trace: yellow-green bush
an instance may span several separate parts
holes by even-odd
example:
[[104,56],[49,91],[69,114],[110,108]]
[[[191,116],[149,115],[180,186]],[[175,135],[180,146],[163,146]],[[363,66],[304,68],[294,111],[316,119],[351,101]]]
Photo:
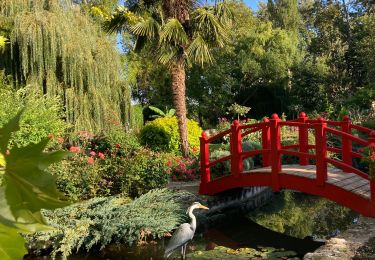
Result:
[[[179,144],[180,146],[179,140],[178,123],[176,117],[163,117],[147,123],[145,127],[141,129],[140,136],[141,144],[149,147],[153,150],[158,151],[171,152],[176,154],[180,154]],[[189,146],[192,153],[199,153],[199,138],[202,132],[202,130],[199,126],[197,122],[187,119],[188,138]]]

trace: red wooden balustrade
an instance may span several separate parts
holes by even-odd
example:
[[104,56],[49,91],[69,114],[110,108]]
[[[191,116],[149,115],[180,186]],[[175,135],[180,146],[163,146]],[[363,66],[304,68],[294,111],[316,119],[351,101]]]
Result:
[[[371,179],[367,174],[353,166],[353,157],[360,159],[363,155],[353,150],[353,142],[363,146],[375,145],[375,132],[370,129],[352,124],[348,116],[344,117],[342,121],[331,121],[320,118],[311,121],[305,113],[301,112],[297,120],[281,121],[277,114],[273,114],[270,119],[265,118],[261,123],[241,125],[236,119],[229,129],[209,138],[204,131],[200,139],[201,179],[200,194],[212,194],[229,189],[249,185],[262,186],[271,186],[274,191],[278,191],[283,188],[292,188],[314,194],[321,194],[344,205],[354,208],[366,215],[375,217],[375,179]],[[327,174],[328,164],[332,164],[344,172],[353,173],[369,181],[370,187],[370,199],[358,198],[348,191],[336,190],[327,184],[328,172]],[[300,165],[305,166],[309,165],[310,159],[314,159],[316,166],[316,178],[308,181],[296,176],[286,176],[282,174],[281,154],[288,154],[298,157]],[[211,162],[210,159],[209,143],[227,135],[230,135],[230,155]],[[243,169],[243,159],[260,154],[262,155],[262,167],[271,167],[258,174],[247,174]],[[242,152],[242,139],[248,135],[259,131],[261,135],[262,149],[248,152]],[[211,180],[210,167],[226,160],[230,160],[231,168],[231,175],[217,180]],[[281,129],[284,125],[298,129],[298,144],[281,146]],[[327,145],[327,134],[338,136],[341,140],[341,147],[331,147]],[[352,134],[353,130],[362,132],[368,135],[367,141]],[[341,154],[341,160],[332,159],[328,157],[328,152]],[[315,135],[315,144],[309,144],[309,133]],[[364,205],[358,205],[358,203],[369,203],[370,206]],[[346,199],[345,194],[350,200]]]

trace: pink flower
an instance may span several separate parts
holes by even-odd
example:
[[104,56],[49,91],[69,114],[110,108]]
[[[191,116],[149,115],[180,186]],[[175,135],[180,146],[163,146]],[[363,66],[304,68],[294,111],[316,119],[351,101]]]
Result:
[[99,152],[98,153],[98,157],[102,160],[106,159],[105,158],[105,155],[103,153]]
[[73,146],[72,145],[69,149],[69,151],[76,153],[79,153],[81,151],[79,147]]
[[95,156],[96,155],[95,151],[91,151],[89,154],[92,156]]
[[364,149],[362,148],[358,148],[357,151],[360,152],[364,152]]
[[89,157],[87,161],[88,164],[93,164],[94,162],[94,158],[93,157]]

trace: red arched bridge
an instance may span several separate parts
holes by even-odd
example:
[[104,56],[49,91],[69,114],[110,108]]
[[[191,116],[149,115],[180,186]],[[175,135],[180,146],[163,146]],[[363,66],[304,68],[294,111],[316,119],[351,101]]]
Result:
[[[375,178],[355,166],[363,156],[360,152],[361,147],[375,146],[375,131],[351,123],[349,117],[345,116],[343,121],[331,121],[320,118],[316,120],[310,120],[302,111],[298,119],[287,121],[280,120],[277,114],[273,114],[270,120],[266,119],[261,123],[239,125],[239,121],[234,121],[230,129],[209,137],[203,132],[200,139],[201,165],[201,175],[200,194],[212,195],[234,188],[256,186],[271,186],[274,192],[283,189],[291,189],[327,198],[367,216],[375,217]],[[210,161],[210,155],[209,144],[225,136],[230,136],[230,155],[226,156],[214,161]],[[242,141],[247,135],[260,131],[262,147],[258,150],[242,151]],[[287,126],[291,127],[298,132],[298,143],[290,145],[281,145],[281,128]],[[211,167],[225,161],[230,161],[230,175],[211,180]],[[245,171],[243,169],[243,160],[258,155],[262,155],[262,164],[257,168]],[[298,158],[298,164],[290,164],[282,165],[281,155],[290,155]],[[330,141],[334,135],[340,146],[336,147],[332,145]],[[314,143],[309,143],[308,139],[309,135],[314,137]],[[353,146],[360,148],[353,151]],[[336,153],[338,156],[328,156]]]

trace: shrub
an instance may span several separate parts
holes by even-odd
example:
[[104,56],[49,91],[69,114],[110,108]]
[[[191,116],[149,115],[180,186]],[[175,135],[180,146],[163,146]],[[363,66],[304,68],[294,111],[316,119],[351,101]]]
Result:
[[131,202],[128,198],[119,196],[103,198],[95,198],[85,202],[76,204],[53,211],[44,211],[43,213],[48,223],[56,229],[44,232],[38,232],[28,237],[28,241],[29,248],[33,251],[37,251],[48,245],[53,248],[52,257],[59,253],[65,258],[74,252],[83,249],[89,251],[94,245],[103,248],[110,243],[125,243],[130,244],[163,237],[168,232],[175,228],[181,222],[184,217],[184,212],[177,200],[182,194],[173,192],[166,189],[153,190]]
[[161,154],[145,149],[139,149],[131,154],[123,155],[120,147],[118,153],[114,149],[101,152],[96,152],[93,150],[85,150],[75,146],[71,146],[70,150],[77,152],[68,159],[52,166],[50,170],[56,177],[56,182],[60,190],[67,196],[76,201],[91,198],[97,196],[104,196],[124,193],[132,197],[136,197],[147,192],[152,189],[165,187],[168,182],[169,177],[166,159]]
[[[163,118],[158,118],[153,121],[147,123],[145,127],[141,129],[140,136],[140,140],[142,145],[146,145],[155,151],[161,151],[170,152],[176,154],[180,154],[179,146],[180,146],[177,117],[165,117]],[[197,122],[187,119],[188,141],[193,154],[199,154],[199,137],[201,136],[202,130],[199,126]]]
[[169,158],[167,165],[170,169],[172,181],[190,181],[198,179],[200,177],[199,172],[199,160],[196,158],[184,158],[180,156],[174,156]]
[[15,116],[20,109],[26,107],[26,108],[22,115],[20,123],[20,130],[12,136],[11,145],[21,146],[25,146],[31,143],[37,143],[48,136],[61,136],[69,125],[62,120],[62,107],[58,97],[50,97],[44,96],[32,90],[32,88],[25,88],[15,91],[6,86],[2,86],[0,81],[0,126],[4,125],[7,121]]

